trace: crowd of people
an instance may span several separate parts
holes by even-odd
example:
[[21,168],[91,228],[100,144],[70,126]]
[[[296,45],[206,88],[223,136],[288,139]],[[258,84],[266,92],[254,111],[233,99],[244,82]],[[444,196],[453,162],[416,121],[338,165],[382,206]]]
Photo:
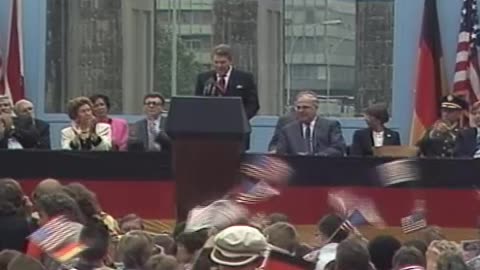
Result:
[[[131,214],[118,218],[113,217],[102,209],[94,192],[80,183],[70,183],[63,185],[55,179],[45,179],[38,184],[30,196],[24,194],[21,185],[13,179],[0,179],[0,269],[15,270],[102,269],[149,270],[274,269],[269,267],[269,253],[274,252],[309,263],[294,269],[306,269],[305,265],[311,265],[307,269],[327,270],[453,270],[476,269],[471,262],[467,263],[459,243],[446,240],[439,227],[427,227],[417,231],[414,239],[402,243],[392,235],[379,235],[369,241],[357,231],[344,227],[345,219],[335,212],[322,217],[316,226],[315,235],[302,235],[308,241],[302,242],[296,228],[285,214],[273,213],[265,216],[253,215],[248,219],[226,224],[222,227],[208,228],[191,231],[186,229],[185,223],[179,222],[171,232],[147,232],[139,215]],[[79,252],[65,260],[55,255],[55,248],[78,242],[85,246]],[[62,229],[47,231],[47,227],[60,217],[70,224],[68,234]],[[57,240],[50,250],[40,241],[35,240],[34,236],[45,235]]]

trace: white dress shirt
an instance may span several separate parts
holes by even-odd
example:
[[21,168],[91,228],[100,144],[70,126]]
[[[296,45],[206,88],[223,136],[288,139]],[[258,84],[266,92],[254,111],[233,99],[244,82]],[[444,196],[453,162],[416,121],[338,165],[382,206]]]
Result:
[[160,129],[161,117],[160,115],[157,119],[153,120],[151,120],[147,119],[147,127],[148,133],[147,131],[148,141],[148,150],[161,150],[161,148],[159,144],[155,142],[156,137],[157,137],[161,130]]
[[373,141],[374,145],[374,147],[379,147],[383,146],[384,142],[384,131],[379,132],[373,131],[372,134]]
[[[225,82],[225,91],[228,87],[228,84],[229,80],[232,70],[232,66],[230,66],[227,72],[223,78],[224,78]],[[218,84],[219,82],[222,77],[221,75],[217,73],[216,75],[217,81]]]

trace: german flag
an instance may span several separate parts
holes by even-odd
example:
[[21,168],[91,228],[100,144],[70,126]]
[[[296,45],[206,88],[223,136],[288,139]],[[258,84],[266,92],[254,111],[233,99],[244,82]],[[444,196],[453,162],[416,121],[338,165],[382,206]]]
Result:
[[76,257],[87,248],[87,246],[83,244],[78,242],[73,242],[75,243],[70,243],[61,248],[56,251],[55,251],[50,254],[54,259],[61,263],[69,261],[74,258]]
[[442,59],[443,57],[440,34],[436,0],[425,0],[423,15],[423,19],[417,60],[416,85],[414,91],[415,102],[410,137],[410,144],[415,145],[427,128],[431,126],[438,119],[439,113],[439,104],[441,96],[447,93],[447,88],[445,72]]

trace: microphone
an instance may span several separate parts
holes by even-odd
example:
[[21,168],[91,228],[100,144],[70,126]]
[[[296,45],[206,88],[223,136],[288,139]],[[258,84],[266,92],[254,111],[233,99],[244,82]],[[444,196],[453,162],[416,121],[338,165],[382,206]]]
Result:
[[215,83],[215,80],[214,76],[211,76],[206,82],[204,87],[204,91],[203,92],[204,96],[212,96],[214,95],[213,91]]

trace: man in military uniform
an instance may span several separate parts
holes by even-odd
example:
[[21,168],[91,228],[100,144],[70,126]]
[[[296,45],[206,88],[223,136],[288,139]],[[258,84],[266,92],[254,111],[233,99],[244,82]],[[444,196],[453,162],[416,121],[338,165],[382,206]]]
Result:
[[453,153],[455,146],[457,135],[462,128],[460,125],[460,120],[464,111],[468,109],[468,103],[458,96],[448,95],[441,99],[441,119],[437,120],[425,133],[424,135],[417,144],[419,146],[421,155],[427,157],[453,157]]

